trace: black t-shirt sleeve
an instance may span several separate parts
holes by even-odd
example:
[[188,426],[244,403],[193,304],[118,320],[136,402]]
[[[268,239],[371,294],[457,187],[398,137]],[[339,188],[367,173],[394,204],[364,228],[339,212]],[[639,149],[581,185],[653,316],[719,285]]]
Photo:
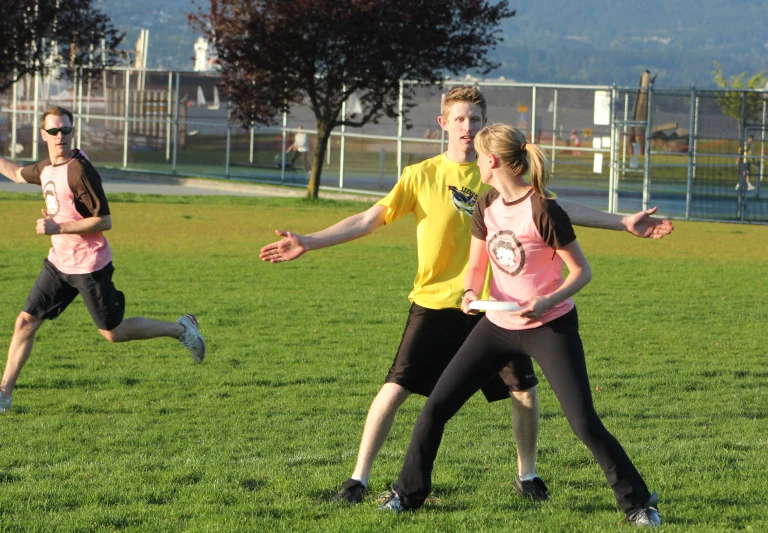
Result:
[[27,183],[41,185],[41,174],[43,170],[46,166],[50,165],[50,159],[46,159],[35,164],[26,166],[21,169],[21,176]]
[[472,236],[482,240],[485,240],[487,236],[487,228],[484,221],[484,213],[486,208],[497,198],[499,193],[495,190],[490,190],[480,196],[473,212],[472,225]]
[[74,196],[75,207],[79,214],[86,218],[100,216],[110,215],[109,205],[103,189],[102,182],[100,176],[93,166],[87,160],[83,161],[73,161],[69,166],[68,182]]
[[550,199],[544,198],[535,193],[532,200],[532,209],[534,221],[540,234],[548,246],[556,250],[561,248],[576,240],[576,236],[569,218],[567,214],[557,203],[554,199]]

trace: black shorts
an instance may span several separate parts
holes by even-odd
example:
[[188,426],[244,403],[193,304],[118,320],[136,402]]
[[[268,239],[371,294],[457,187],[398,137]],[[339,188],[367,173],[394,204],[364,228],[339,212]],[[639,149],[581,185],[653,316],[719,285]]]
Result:
[[[425,396],[429,396],[441,375],[471,331],[485,314],[467,315],[458,309],[431,310],[412,303],[399,349],[385,380],[386,383],[396,383],[410,392]],[[488,402],[509,398],[510,392],[529,389],[538,383],[531,359],[527,357],[517,357],[497,375],[481,388]]]
[[28,296],[24,311],[40,319],[55,319],[64,311],[77,295],[81,295],[87,308],[98,328],[104,330],[113,330],[124,320],[125,300],[123,293],[117,290],[112,282],[113,267],[111,262],[100,270],[86,274],[63,274],[45,258],[43,268]]

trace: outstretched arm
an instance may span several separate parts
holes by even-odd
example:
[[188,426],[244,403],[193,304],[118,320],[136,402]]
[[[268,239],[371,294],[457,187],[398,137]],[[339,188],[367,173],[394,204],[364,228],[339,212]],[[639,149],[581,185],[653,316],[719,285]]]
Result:
[[659,239],[671,233],[674,228],[669,220],[650,216],[657,211],[656,207],[626,216],[608,213],[591,208],[578,203],[558,199],[558,204],[566,211],[573,225],[605,229],[626,231],[638,237]]
[[268,244],[261,249],[259,256],[262,261],[276,263],[293,260],[310,251],[340,244],[368,235],[384,224],[387,208],[379,205],[374,205],[366,211],[349,217],[326,229],[307,235],[302,235],[278,230],[274,231],[278,236],[283,237],[279,241]]
[[22,167],[14,162],[3,157],[0,157],[0,174],[2,174],[11,180],[17,183],[27,183],[25,179],[22,177],[21,172]]

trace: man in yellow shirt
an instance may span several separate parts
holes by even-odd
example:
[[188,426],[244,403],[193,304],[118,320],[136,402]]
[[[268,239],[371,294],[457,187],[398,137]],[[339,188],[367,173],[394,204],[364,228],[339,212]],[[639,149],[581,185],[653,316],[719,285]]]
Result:
[[[350,503],[361,503],[366,493],[372,464],[390,431],[396,412],[411,393],[428,396],[442,373],[478,320],[461,312],[464,273],[468,262],[473,209],[478,196],[489,188],[481,182],[473,146],[474,136],[485,125],[487,104],[478,88],[465,86],[452,88],[444,97],[438,122],[448,135],[448,148],[445,153],[405,168],[401,178],[389,194],[369,209],[316,233],[302,235],[276,230],[281,240],[264,246],[260,254],[261,260],[276,263],[293,260],[309,251],[344,243],[364,236],[411,213],[417,217],[418,269],[409,298],[412,303],[401,344],[383,385],[371,404],[365,424],[354,472],[333,499]],[[529,359],[516,358],[516,362],[505,368],[497,378],[484,386],[483,391],[489,402],[511,397],[512,403],[513,435],[517,446],[518,474],[513,482],[518,495],[536,500],[548,500],[548,490],[543,480],[536,475],[535,462],[539,412],[536,386],[538,382]],[[603,213],[575,203],[558,201],[576,225],[627,231],[641,237],[661,238],[673,230],[669,221],[652,218],[653,209],[625,217]]]

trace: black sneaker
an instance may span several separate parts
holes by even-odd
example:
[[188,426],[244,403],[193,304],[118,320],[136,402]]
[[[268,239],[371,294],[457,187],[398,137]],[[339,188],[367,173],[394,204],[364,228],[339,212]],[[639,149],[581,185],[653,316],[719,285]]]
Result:
[[356,504],[362,502],[367,492],[367,488],[362,482],[350,478],[343,483],[341,491],[332,497],[334,502],[342,502],[352,504]]
[[653,492],[649,500],[644,508],[636,509],[627,513],[626,517],[627,521],[634,524],[638,527],[656,527],[662,524],[660,515],[657,508],[658,506],[658,496],[656,492]]
[[518,474],[516,475],[514,480],[513,487],[515,491],[519,496],[530,499],[534,501],[545,501],[549,500],[548,489],[544,481],[539,476],[531,480],[522,481]]

